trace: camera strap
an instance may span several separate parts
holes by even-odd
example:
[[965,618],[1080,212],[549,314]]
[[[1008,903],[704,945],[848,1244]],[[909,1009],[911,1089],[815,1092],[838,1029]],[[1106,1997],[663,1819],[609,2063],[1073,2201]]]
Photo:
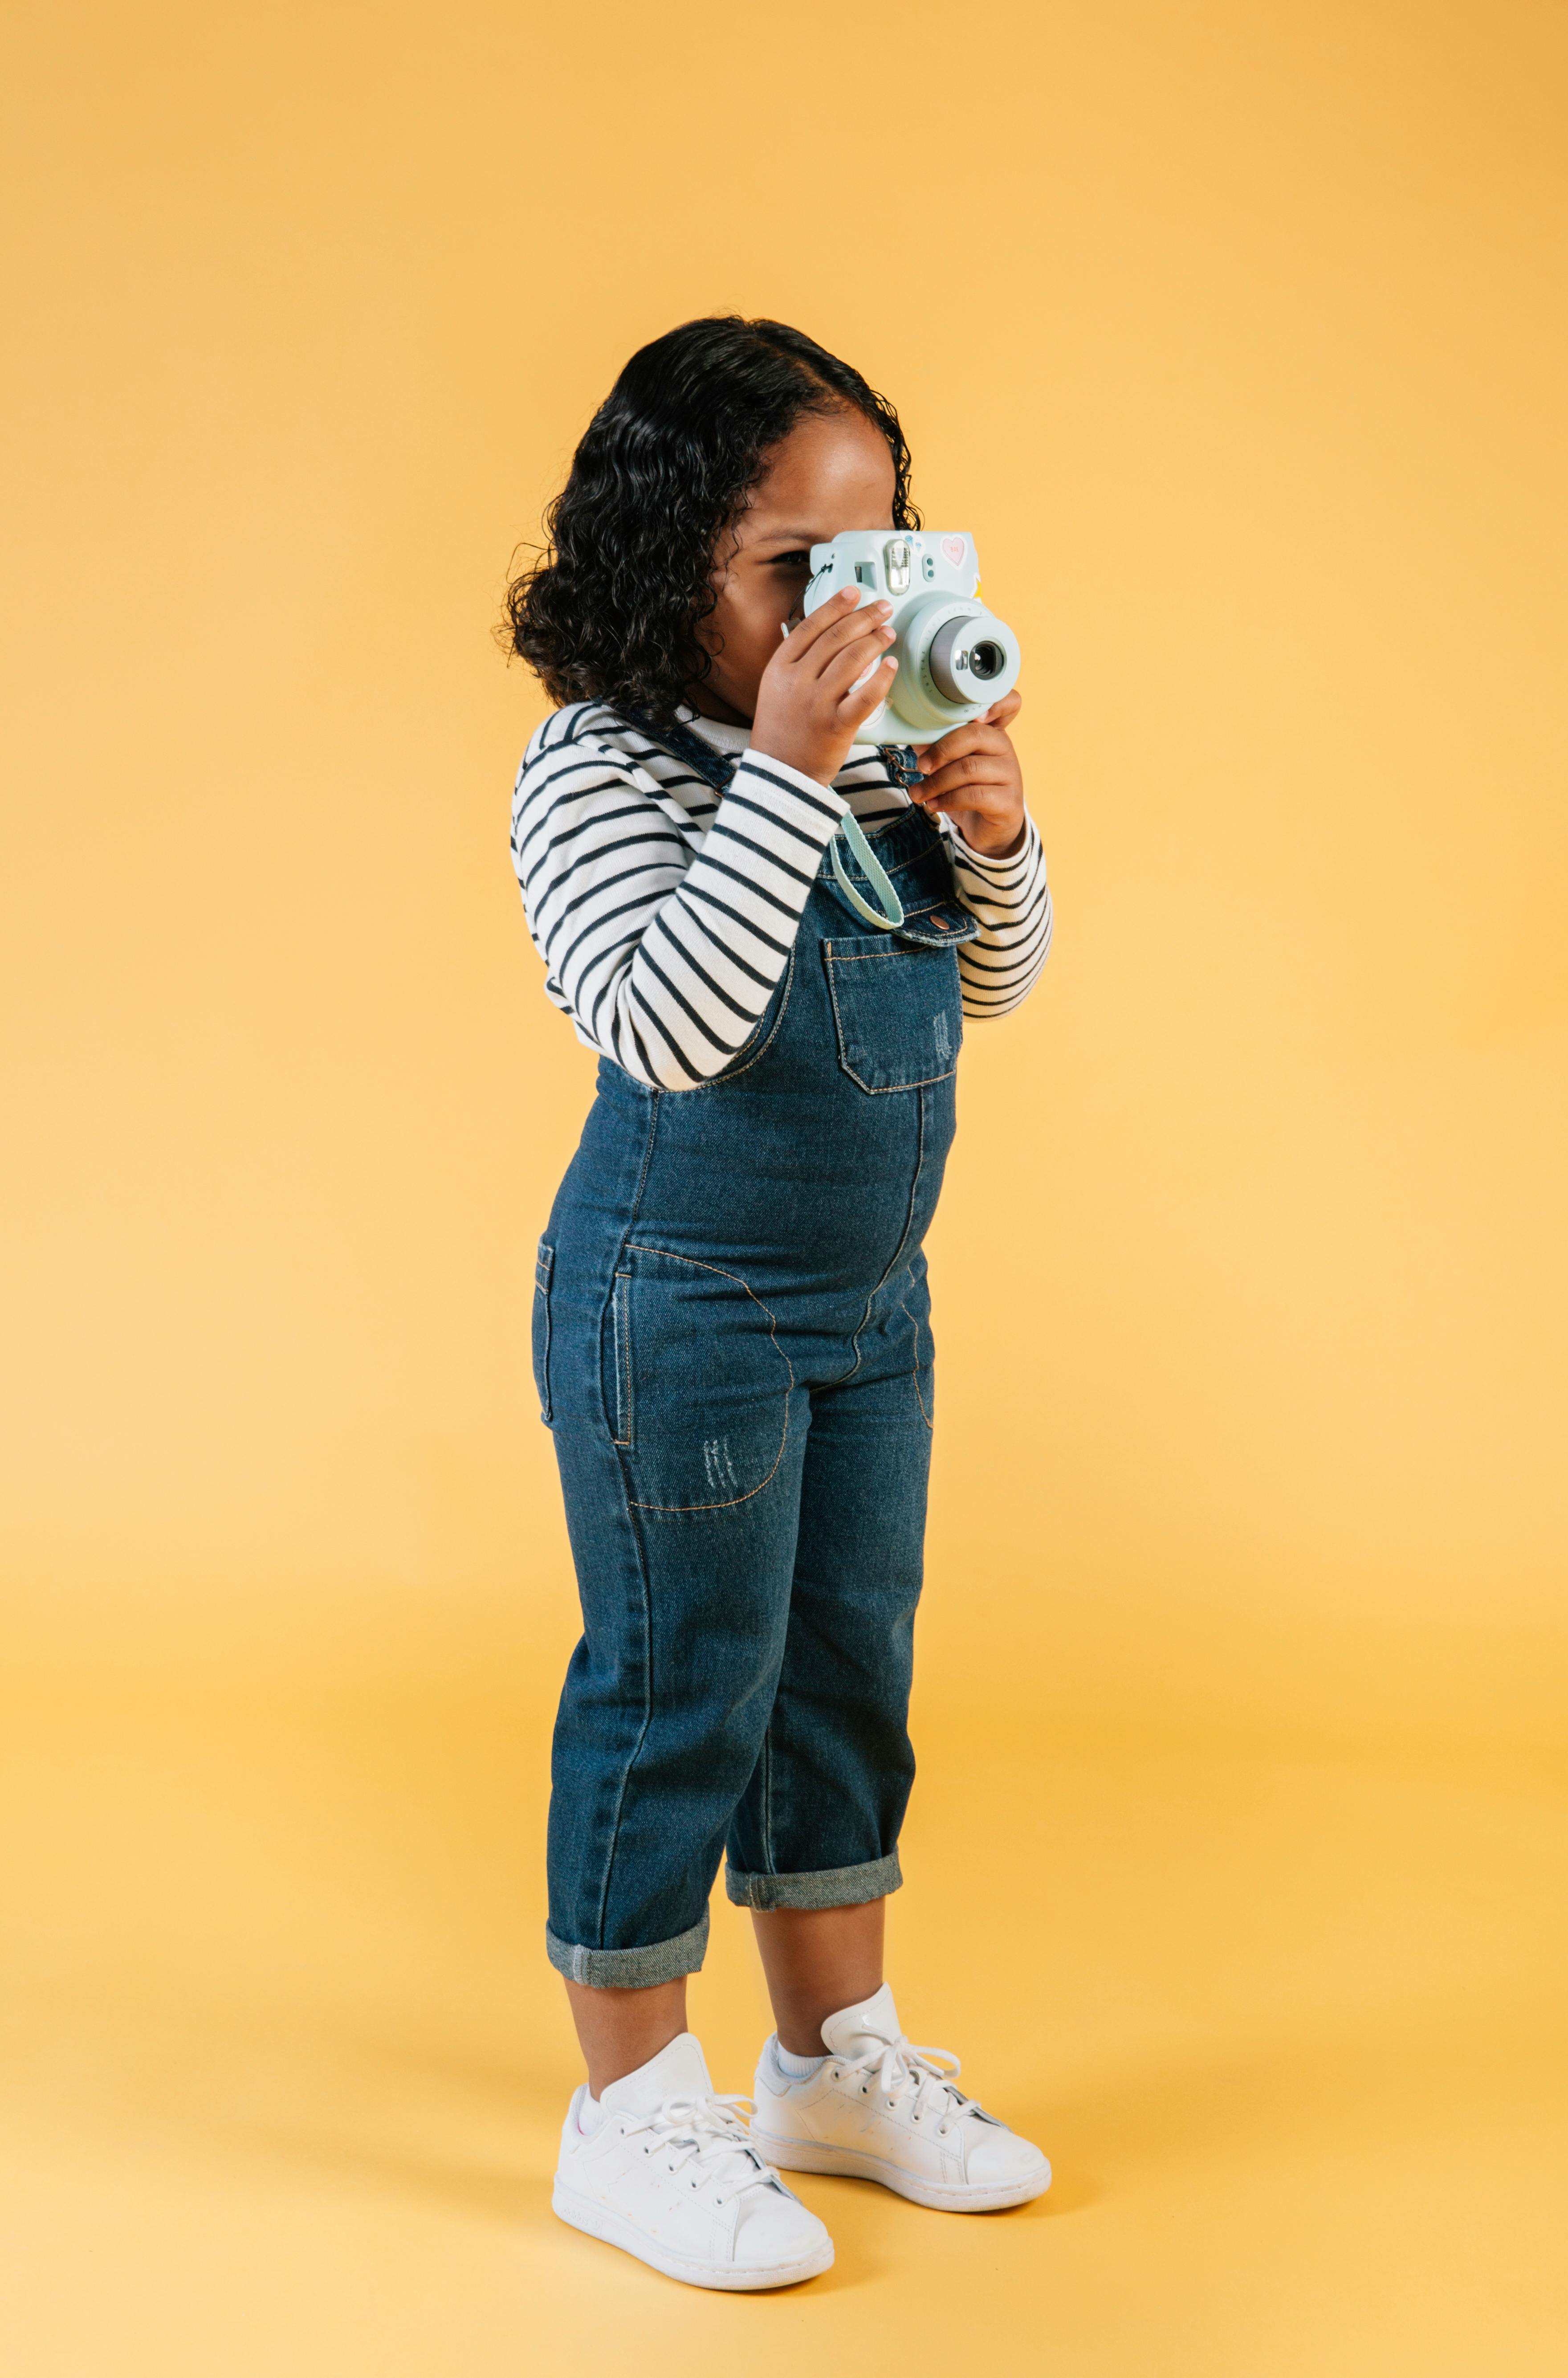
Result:
[[[867,838],[852,814],[846,810],[830,847],[831,861],[841,894],[859,915],[879,931],[892,931],[904,923],[904,911],[894,887],[875,856]],[[862,867],[882,909],[880,914],[862,896],[849,878],[840,854],[840,835]]]
[[[854,816],[846,810],[838,830],[861,865],[880,906],[880,913],[871,907],[850,881],[841,858],[837,835],[830,847],[831,860],[840,892],[860,916],[880,931],[894,931],[905,922],[905,913],[897,894]],[[877,747],[892,782],[906,793],[918,774],[915,752],[911,747],[889,744]]]

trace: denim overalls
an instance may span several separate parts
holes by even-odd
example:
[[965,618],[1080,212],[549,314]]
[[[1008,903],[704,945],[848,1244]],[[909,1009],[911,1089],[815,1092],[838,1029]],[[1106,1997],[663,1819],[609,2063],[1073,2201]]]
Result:
[[[548,1855],[550,1961],[572,1980],[607,1988],[650,1986],[700,1967],[720,1852],[732,1901],[761,1909],[857,1904],[898,1887],[897,1842],[915,1769],[905,1722],[926,1509],[934,1364],[922,1240],[932,1217],[954,1127],[954,1072],[963,1028],[956,945],[978,930],[957,900],[940,833],[914,808],[875,835],[876,852],[906,911],[898,931],[868,932],[821,861],[785,971],[761,1020],[721,1076],[686,1093],[653,1090],[601,1059],[596,1097],[539,1249],[533,1348],[543,1415],[554,1433],[583,1615],[555,1729]],[[688,730],[660,728],[658,739],[722,790],[733,765]]]

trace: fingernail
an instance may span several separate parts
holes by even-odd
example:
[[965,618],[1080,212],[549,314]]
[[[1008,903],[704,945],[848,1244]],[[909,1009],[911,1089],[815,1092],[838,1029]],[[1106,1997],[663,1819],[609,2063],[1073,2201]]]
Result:
[[892,609],[892,603],[886,600],[880,600],[873,607],[884,617],[891,617]]

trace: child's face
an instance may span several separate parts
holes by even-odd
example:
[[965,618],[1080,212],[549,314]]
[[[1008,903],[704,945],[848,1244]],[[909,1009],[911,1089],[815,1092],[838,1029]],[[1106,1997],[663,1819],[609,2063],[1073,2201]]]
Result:
[[798,618],[809,573],[809,547],[848,530],[891,529],[895,477],[892,454],[882,434],[857,411],[836,408],[826,414],[806,415],[777,447],[716,562],[717,605],[700,631],[700,642],[712,657],[712,672],[691,696],[700,714],[748,725],[753,717],[761,674],[778,650],[784,623]]

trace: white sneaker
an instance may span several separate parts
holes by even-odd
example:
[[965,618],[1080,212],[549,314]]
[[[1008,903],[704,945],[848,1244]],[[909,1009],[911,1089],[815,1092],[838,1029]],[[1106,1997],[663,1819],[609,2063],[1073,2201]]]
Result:
[[871,2179],[923,2206],[953,2211],[988,2211],[1023,2204],[1047,2191],[1052,2175],[1046,2156],[952,2085],[960,2062],[946,2050],[916,2047],[902,2036],[891,1989],[884,1985],[873,1998],[832,2016],[821,2027],[828,2055],[809,2078],[791,2081],[778,2063],[776,2036],[767,2041],[758,2068],[751,2142],[772,2163],[789,2169]]
[[699,2042],[689,2032],[678,2036],[644,2066],[604,2088],[599,2125],[585,2135],[578,2120],[587,2086],[576,2091],[565,2123],[553,2199],[556,2215],[576,2228],[620,2248],[669,2276],[703,2288],[741,2290],[788,2286],[825,2272],[835,2259],[830,2234],[753,2148],[738,2109],[751,2101],[714,2094]]

